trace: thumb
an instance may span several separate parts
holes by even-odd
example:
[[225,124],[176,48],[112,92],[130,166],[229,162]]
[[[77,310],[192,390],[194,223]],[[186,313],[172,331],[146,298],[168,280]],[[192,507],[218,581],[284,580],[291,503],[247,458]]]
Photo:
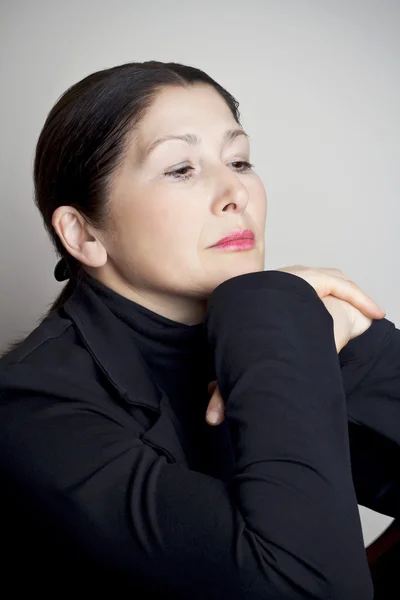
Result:
[[206,419],[209,424],[216,425],[220,424],[224,419],[224,405],[223,400],[216,382],[214,386],[212,385],[214,382],[209,383],[209,392],[215,389],[213,393],[207,408],[206,415]]

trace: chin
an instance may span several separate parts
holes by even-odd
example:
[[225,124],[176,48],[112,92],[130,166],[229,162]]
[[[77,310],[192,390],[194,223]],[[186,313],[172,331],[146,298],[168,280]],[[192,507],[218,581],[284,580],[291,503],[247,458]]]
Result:
[[264,269],[264,265],[259,261],[253,261],[255,262],[251,265],[252,264],[246,265],[239,265],[235,268],[231,270],[231,274],[230,277],[233,277],[253,272],[263,271]]
[[207,295],[210,295],[216,287],[225,281],[234,277],[253,272],[264,271],[264,261],[259,258],[258,260],[248,261],[237,261],[228,267],[226,266],[217,273],[215,273],[211,276],[207,286]]
[[228,264],[224,265],[222,271],[226,273],[231,277],[247,273],[260,271],[264,270],[264,255],[257,252],[246,252],[241,253],[232,253],[232,261]]

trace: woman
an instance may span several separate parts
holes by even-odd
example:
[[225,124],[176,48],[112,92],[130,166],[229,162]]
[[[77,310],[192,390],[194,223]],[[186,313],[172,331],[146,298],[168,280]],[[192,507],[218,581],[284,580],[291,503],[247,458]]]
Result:
[[[71,87],[52,108],[37,142],[34,170],[36,204],[60,256],[55,276],[69,281],[42,324],[3,358],[0,367],[1,472],[3,503],[3,535],[8,535],[7,572],[11,575],[14,592],[27,588],[48,596],[111,591],[115,598],[128,591],[142,598],[296,598],[372,599],[372,586],[364,549],[354,484],[365,475],[362,450],[358,472],[351,474],[346,391],[356,397],[361,382],[381,375],[380,357],[385,355],[387,377],[399,347],[398,333],[378,306],[339,270],[296,267],[263,271],[266,198],[263,185],[250,163],[249,139],[240,124],[237,101],[204,72],[181,64],[153,62],[128,64],[94,73]],[[224,423],[212,428],[205,418],[209,383],[215,381],[226,403]],[[372,486],[361,490],[368,505],[389,479],[380,480],[381,463]],[[374,426],[379,448],[390,441],[378,417]],[[218,245],[222,237],[241,238]]]

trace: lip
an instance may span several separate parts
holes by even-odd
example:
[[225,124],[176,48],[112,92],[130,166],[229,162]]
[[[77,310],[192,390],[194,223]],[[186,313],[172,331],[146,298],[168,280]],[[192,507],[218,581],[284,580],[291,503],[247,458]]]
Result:
[[254,235],[253,231],[248,229],[242,230],[234,231],[227,236],[221,239],[215,244],[212,247],[228,245],[231,243],[237,242],[245,240],[249,243],[250,241],[254,241]]

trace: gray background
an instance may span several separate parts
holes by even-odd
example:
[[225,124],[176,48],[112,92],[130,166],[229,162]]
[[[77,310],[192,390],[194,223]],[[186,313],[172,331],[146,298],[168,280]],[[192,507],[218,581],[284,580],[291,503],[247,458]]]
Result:
[[[400,149],[400,1],[381,0],[326,1],[320,0],[203,0],[199,2],[175,0],[116,0],[0,1],[0,125],[1,129],[0,152],[1,216],[0,225],[0,346],[32,330],[62,286],[52,278],[55,257],[33,202],[32,165],[35,143],[50,107],[67,87],[94,71],[130,61],[157,60],[182,62],[204,69],[239,99],[243,125],[251,137],[252,161],[264,181],[268,196],[266,270],[296,263],[339,268],[388,311],[387,318],[400,325],[399,241],[397,235],[399,217]],[[392,520],[360,507],[365,543],[369,544]]]

